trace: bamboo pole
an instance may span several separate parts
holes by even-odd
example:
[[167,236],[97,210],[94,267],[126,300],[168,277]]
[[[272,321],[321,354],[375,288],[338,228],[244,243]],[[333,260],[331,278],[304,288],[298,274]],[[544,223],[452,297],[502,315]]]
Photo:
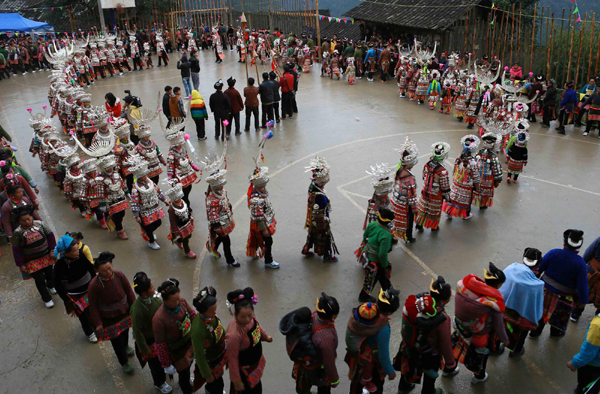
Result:
[[596,59],[595,70],[594,75],[597,76],[598,74],[598,69],[600,57],[600,36],[599,34],[598,44],[598,48],[596,54]]
[[522,17],[522,3],[520,3],[519,12],[519,22],[518,29],[517,48],[517,52],[518,52],[517,56],[517,60],[520,64],[521,61],[521,57],[520,59],[521,53],[521,33],[522,23],[521,25]]
[[[502,34],[504,27],[504,23],[507,16],[505,11],[503,9],[502,13],[502,17],[500,27],[499,34],[496,39],[497,42],[498,40],[497,54],[498,58],[501,58],[501,41],[500,37]],[[504,59],[501,59],[501,62],[504,62]]]
[[[565,9],[563,6],[563,9],[561,19],[561,25],[559,38],[560,36],[561,40],[563,36],[564,26]],[[560,62],[557,62],[557,68],[555,72],[555,77],[554,79],[556,80],[560,74]],[[558,41],[555,41],[557,44],[558,45]],[[556,53],[553,54],[556,55]]]
[[534,7],[533,21],[532,34],[531,38],[530,59],[529,70],[532,70],[533,56],[535,44],[535,26],[536,22],[537,2]]
[[492,13],[490,12],[488,16],[487,30],[486,35],[486,42],[485,53],[489,55],[489,38],[491,27],[490,23],[491,21],[491,17]]
[[546,80],[549,80],[550,76],[550,69],[551,71],[550,64],[550,60],[552,44],[552,37],[554,30],[554,12],[552,12],[551,26],[550,31],[549,41],[547,55],[547,63]]
[[506,48],[506,40],[508,35],[508,31],[509,25],[508,14],[511,12],[507,12],[507,17],[505,25],[505,30],[503,33],[503,37],[502,52],[501,57],[502,55],[502,60],[503,62],[505,58]]
[[591,72],[593,53],[593,41],[594,37],[595,19],[595,13],[593,13],[592,24],[591,29],[590,46],[588,64],[588,80],[592,77]]
[[466,53],[467,49],[468,34],[469,18],[469,1],[467,4],[467,9],[465,27],[465,37],[464,42],[463,53]]
[[[548,45],[549,31],[548,32],[549,25],[549,21],[547,21],[546,24],[546,45]],[[550,17],[550,8],[548,5],[547,10],[547,17]]]
[[478,21],[476,20],[474,24],[473,34],[472,43],[473,46],[472,47],[473,58],[476,58],[475,54],[476,50],[476,34]]
[[510,44],[510,59],[509,61],[512,66],[513,53],[514,33],[515,19],[516,14],[515,13],[515,7],[516,5],[517,4],[513,3],[512,16],[512,22]]
[[574,87],[577,88],[577,86],[579,75],[580,64],[582,47],[583,43],[583,38],[585,30],[587,15],[587,11],[584,15],[583,25],[580,31],[580,37],[578,51],[577,65],[575,81],[574,82]]
[[[321,42],[320,22],[319,19],[319,0],[315,0],[315,8],[316,24],[317,40],[316,40],[318,47],[317,51],[318,53],[318,57],[319,63],[322,63]],[[599,43],[600,45],[600,40]]]
[[[569,54],[569,58],[567,74],[567,82],[570,81],[571,70],[572,60],[573,44],[575,29],[575,23],[573,23],[571,36]],[[570,21],[571,17],[570,19],[569,17],[569,23]]]

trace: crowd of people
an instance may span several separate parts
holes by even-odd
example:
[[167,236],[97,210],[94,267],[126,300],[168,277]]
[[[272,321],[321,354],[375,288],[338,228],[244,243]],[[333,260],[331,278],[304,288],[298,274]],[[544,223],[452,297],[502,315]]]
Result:
[[[600,237],[579,257],[584,232],[573,228],[564,232],[563,247],[544,253],[528,247],[519,261],[502,270],[491,262],[481,277],[471,273],[457,283],[453,318],[444,310],[452,298],[452,286],[440,276],[422,293],[408,296],[401,306],[400,293],[391,283],[392,264],[388,256],[396,242],[415,243],[414,231],[438,231],[441,217],[470,219],[472,203],[484,210],[493,206],[494,192],[503,179],[500,155],[508,162],[507,183],[516,182],[528,160],[529,127],[541,110],[547,126],[555,109],[548,99],[557,96],[556,84],[539,76],[524,79],[517,65],[504,72],[496,58],[472,60],[453,54],[436,56],[436,48],[424,48],[416,41],[412,49],[371,40],[358,46],[347,40],[326,40],[316,51],[310,37],[272,35],[267,31],[239,32],[218,26],[200,33],[178,29],[174,42],[184,55],[178,62],[184,88],[165,86],[161,111],[147,109],[131,92],[121,101],[107,92],[105,108],[94,108],[82,86],[94,76],[117,72],[107,64],[80,69],[81,59],[94,52],[92,39],[67,40],[45,51],[44,61],[53,67],[48,98],[51,114],[30,112],[34,134],[30,150],[76,211],[124,241],[128,239],[122,223],[129,208],[151,250],[160,249],[155,233],[168,211],[170,240],[187,258],[196,259],[190,240],[196,224],[189,199],[193,185],[206,180],[207,250],[218,259],[221,244],[227,265],[241,267],[232,254],[229,234],[235,229],[232,206],[225,191],[227,142],[235,122],[235,135],[241,134],[240,113],[245,109],[245,132],[249,131],[253,115],[255,130],[266,129],[250,174],[247,201],[251,217],[245,255],[264,259],[265,269],[281,268],[271,254],[277,222],[267,189],[269,170],[260,164],[274,125],[297,112],[295,96],[301,71],[308,73],[321,54],[322,75],[372,80],[378,70],[382,82],[395,77],[401,96],[435,108],[441,100],[440,112],[453,115],[480,133],[463,136],[452,173],[443,166],[451,147],[444,141],[435,142],[423,170],[423,189],[418,194],[416,177],[410,172],[418,163],[419,149],[408,137],[399,151],[399,166],[376,164],[370,170],[374,192],[367,206],[362,243],[354,253],[365,271],[356,309],[342,312],[335,297],[322,293],[313,309],[304,306],[283,316],[279,328],[284,337],[297,393],[329,393],[341,382],[336,363],[338,340],[335,322],[341,312],[348,320],[345,338],[351,393],[382,393],[386,377],[393,381],[399,371],[399,391],[409,391],[421,383],[423,393],[442,393],[434,384],[440,375],[450,378],[458,373],[460,362],[473,374],[473,385],[488,380],[487,359],[509,348],[511,359],[524,353],[526,337],[537,338],[549,323],[551,338],[564,336],[570,319],[576,322],[588,302],[600,310]],[[182,297],[178,279],[169,278],[157,287],[145,272],[137,272],[131,281],[113,266],[119,259],[113,252],[102,252],[95,259],[78,231],[58,238],[38,214],[37,184],[19,164],[6,133],[0,155],[3,228],[12,245],[14,259],[24,279],[33,278],[45,306],[52,309],[54,293],[63,299],[67,313],[77,317],[89,342],[109,341],[124,372],[132,375],[136,369],[128,359],[136,354],[142,368],[148,363],[155,388],[166,394],[173,390],[165,377],[177,374],[182,393],[191,393],[205,387],[207,394],[225,393],[224,372],[228,367],[232,393],[261,393],[266,361],[261,342],[273,342],[253,312],[259,296],[250,288],[229,291],[226,300],[233,317],[226,329],[217,315],[217,290],[207,285],[189,303]],[[323,157],[314,157],[307,166],[312,176],[308,194],[306,222],[307,239],[300,252],[306,256],[318,255],[325,262],[336,262],[339,253],[332,234],[331,201],[324,188],[330,179],[330,166]],[[234,78],[216,82],[207,106],[200,92],[198,50],[213,48],[216,62],[223,61],[223,43],[238,50],[240,61],[273,62],[272,72],[263,74],[259,87],[252,77],[240,94]],[[578,372],[577,393],[598,392],[600,372],[599,316],[593,319],[581,350],[567,365]],[[571,115],[576,125],[587,121],[587,133],[595,120],[596,81],[591,79],[575,102],[568,88],[559,107],[559,133]],[[223,148],[200,161],[184,130],[188,116],[194,120],[199,140],[206,140],[205,122],[210,109],[215,118],[215,138],[224,140]],[[402,306],[402,341],[395,357],[390,357],[390,317]],[[171,40],[167,32],[153,31],[146,40],[157,44],[159,57],[166,61]],[[157,117],[170,147],[165,157],[154,141],[150,125]],[[168,189],[163,192],[158,184],[165,166]],[[97,48],[103,39],[99,34],[93,38]],[[128,346],[130,328],[136,345]],[[134,31],[129,34],[129,45],[136,42]]]

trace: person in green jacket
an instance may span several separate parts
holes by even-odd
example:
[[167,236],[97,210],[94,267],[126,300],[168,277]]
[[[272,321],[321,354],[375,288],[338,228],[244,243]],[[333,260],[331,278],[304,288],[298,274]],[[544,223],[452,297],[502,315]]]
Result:
[[152,320],[157,310],[161,307],[163,303],[159,297],[157,297],[152,281],[144,272],[137,272],[133,279],[133,289],[138,296],[130,310],[132,325],[133,336],[135,340],[135,352],[142,368],[147,364],[149,365],[155,388],[164,394],[171,393],[173,389],[166,381],[166,376],[157,355],[154,345],[155,340],[152,325]]
[[193,304],[198,313],[193,320],[191,330],[192,342],[196,367],[194,373],[195,377],[194,384],[194,392],[199,390],[206,383],[206,394],[220,394],[224,393],[224,384],[223,377],[224,369],[227,364],[227,354],[225,344],[225,336],[226,330],[219,319],[216,315],[217,305],[216,291],[211,285],[203,288],[193,300]]
[[374,302],[375,298],[370,295],[374,288],[376,283],[379,282],[384,292],[391,288],[390,280],[391,276],[392,266],[388,259],[388,254],[392,248],[392,242],[393,238],[391,230],[394,217],[394,213],[389,209],[385,208],[380,208],[378,212],[378,220],[370,223],[364,231],[363,236],[365,244],[361,260],[365,271],[363,287],[359,296],[360,303],[369,302]]

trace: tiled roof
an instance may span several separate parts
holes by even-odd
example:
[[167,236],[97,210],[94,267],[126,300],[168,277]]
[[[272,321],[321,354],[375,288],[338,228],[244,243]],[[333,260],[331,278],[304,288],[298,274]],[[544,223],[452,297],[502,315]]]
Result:
[[347,23],[339,23],[335,22],[321,21],[320,24],[320,29],[321,37],[326,37],[331,39],[335,33],[339,38],[346,38],[350,40],[356,41],[360,40],[360,34],[359,23],[355,22],[353,25],[351,22]]
[[[422,29],[429,30],[443,30],[449,27],[457,20],[465,15],[467,10],[467,5],[470,0],[366,0],[343,15],[354,19],[378,23],[382,23]],[[471,6],[480,2],[478,1],[470,1]]]

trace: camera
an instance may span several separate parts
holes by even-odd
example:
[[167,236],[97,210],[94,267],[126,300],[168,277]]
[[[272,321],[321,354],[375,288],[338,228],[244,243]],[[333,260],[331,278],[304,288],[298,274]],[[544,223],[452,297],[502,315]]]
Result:
[[132,95],[130,90],[124,90],[124,93],[130,96],[134,99],[133,104],[134,105],[139,108],[142,107],[142,103],[140,98]]

